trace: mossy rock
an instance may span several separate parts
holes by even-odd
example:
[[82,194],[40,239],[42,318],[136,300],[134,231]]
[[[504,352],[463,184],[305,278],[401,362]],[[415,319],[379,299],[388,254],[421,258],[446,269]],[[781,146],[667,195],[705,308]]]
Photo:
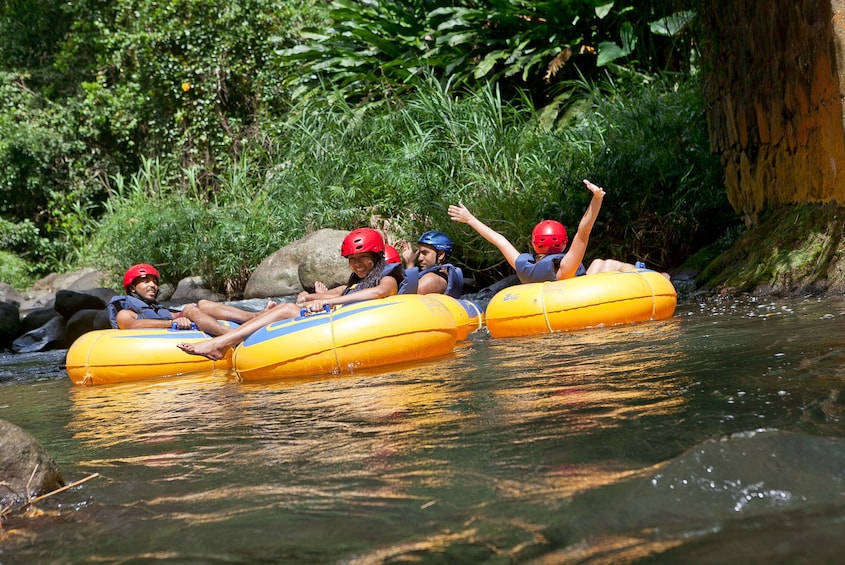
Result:
[[845,208],[832,203],[787,205],[767,212],[757,225],[748,230],[727,250],[707,265],[696,279],[700,287],[732,292],[748,292],[778,294],[837,294],[845,290],[845,245],[842,240],[845,227]]

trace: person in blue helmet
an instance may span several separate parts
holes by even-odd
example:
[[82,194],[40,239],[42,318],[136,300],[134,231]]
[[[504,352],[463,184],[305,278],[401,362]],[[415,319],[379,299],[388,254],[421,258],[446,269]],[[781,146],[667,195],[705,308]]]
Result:
[[408,242],[403,240],[399,243],[405,266],[405,278],[399,289],[399,294],[427,294],[432,293],[445,294],[459,299],[463,291],[463,275],[461,269],[447,262],[454,248],[454,243],[446,234],[438,231],[428,231],[421,235],[417,242],[419,250],[415,253]]
[[592,198],[584,215],[579,223],[578,229],[568,250],[564,253],[568,240],[565,228],[561,223],[553,220],[545,220],[537,224],[532,233],[532,245],[534,253],[520,253],[508,239],[479,220],[462,204],[449,206],[448,213],[452,220],[467,224],[500,250],[507,262],[514,268],[521,283],[543,282],[566,279],[587,274],[612,271],[636,270],[638,266],[613,259],[595,259],[586,270],[582,264],[591,231],[598,215],[605,194],[605,190],[584,178],[583,183],[592,193]]

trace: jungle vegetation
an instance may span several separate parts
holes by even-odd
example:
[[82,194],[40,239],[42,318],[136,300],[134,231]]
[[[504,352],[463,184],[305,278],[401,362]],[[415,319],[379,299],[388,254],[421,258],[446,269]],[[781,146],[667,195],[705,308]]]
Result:
[[579,179],[590,178],[609,190],[587,256],[615,257],[667,270],[736,231],[737,220],[726,199],[718,157],[710,153],[696,50],[695,3],[685,0],[340,0],[321,2],[310,0],[79,0],[8,0],[0,5],[0,279],[21,289],[44,273],[88,266],[119,272],[133,262],[154,262],[173,281],[190,274],[203,276],[217,289],[236,296],[259,261],[275,250],[314,229],[374,226],[395,238],[410,238],[427,229],[445,230],[459,245],[453,258],[484,284],[508,273],[499,255],[463,224],[451,224],[444,209],[458,200],[513,241],[526,244],[532,226],[543,217],[557,219],[574,229],[589,199]]

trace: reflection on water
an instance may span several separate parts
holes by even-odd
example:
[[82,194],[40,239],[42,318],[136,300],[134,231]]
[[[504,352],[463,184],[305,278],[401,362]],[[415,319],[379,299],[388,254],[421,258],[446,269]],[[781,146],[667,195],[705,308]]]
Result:
[[[103,476],[44,504],[59,517],[51,522],[14,517],[0,535],[1,563],[164,560],[195,562],[331,562],[378,563],[415,560],[446,562],[507,561],[552,563],[629,561],[645,558],[673,561],[781,561],[838,555],[844,548],[837,530],[845,516],[843,322],[843,301],[748,299],[681,303],[673,320],[536,337],[495,340],[476,333],[451,356],[431,362],[348,376],[246,384],[223,374],[95,387],[75,387],[48,361],[36,363],[30,377],[0,381],[0,416],[28,429],[55,454],[69,481],[98,471]],[[0,374],[15,374],[11,361]]]

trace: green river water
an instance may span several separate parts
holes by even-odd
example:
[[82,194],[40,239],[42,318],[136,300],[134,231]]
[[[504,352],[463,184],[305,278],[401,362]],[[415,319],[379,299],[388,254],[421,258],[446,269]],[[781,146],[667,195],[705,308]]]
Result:
[[0,533],[0,563],[611,563],[814,563],[839,562],[845,551],[845,306],[843,299],[720,298],[682,299],[672,320],[527,338],[493,339],[482,329],[444,359],[369,373],[247,385],[227,376],[209,375],[87,388],[72,385],[63,370],[64,352],[0,357],[0,416],[32,433],[57,460],[68,483],[98,472],[100,477],[38,503],[39,515],[18,512],[8,516]]

